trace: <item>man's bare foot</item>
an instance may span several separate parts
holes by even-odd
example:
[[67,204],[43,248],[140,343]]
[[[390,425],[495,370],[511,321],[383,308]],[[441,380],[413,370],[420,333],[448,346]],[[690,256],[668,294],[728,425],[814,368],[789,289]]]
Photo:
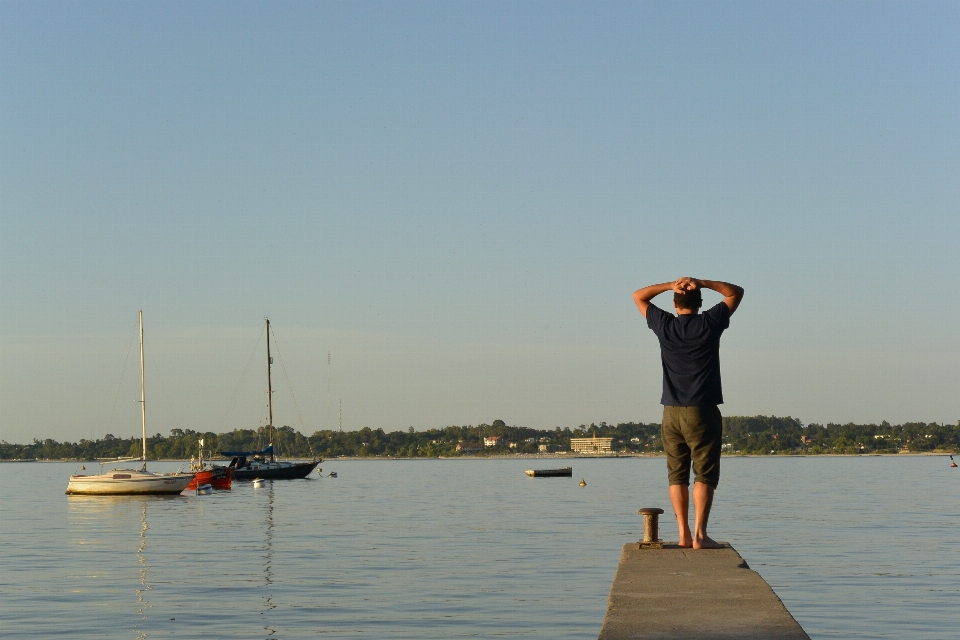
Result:
[[704,537],[694,539],[692,545],[694,549],[719,549],[725,547],[708,536],[702,536]]
[[681,537],[678,543],[678,547],[683,548],[693,548],[693,543],[692,539],[689,535],[686,537]]

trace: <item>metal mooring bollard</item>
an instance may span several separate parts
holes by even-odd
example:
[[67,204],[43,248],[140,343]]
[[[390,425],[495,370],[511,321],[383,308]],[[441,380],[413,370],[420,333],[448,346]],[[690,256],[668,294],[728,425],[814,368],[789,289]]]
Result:
[[641,508],[638,513],[644,517],[644,535],[643,539],[639,544],[639,549],[663,549],[663,541],[659,539],[658,530],[658,519],[659,515],[664,513],[663,509],[655,508]]

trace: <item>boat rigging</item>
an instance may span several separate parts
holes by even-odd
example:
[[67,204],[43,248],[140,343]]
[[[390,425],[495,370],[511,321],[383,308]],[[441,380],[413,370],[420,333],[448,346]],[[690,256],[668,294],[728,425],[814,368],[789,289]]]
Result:
[[234,480],[277,479],[301,479],[307,477],[322,460],[316,458],[311,461],[301,461],[297,462],[277,460],[274,450],[272,369],[273,361],[270,349],[271,328],[269,319],[266,318],[267,347],[266,351],[268,411],[268,421],[269,443],[267,447],[260,451],[221,451],[219,455],[232,458],[230,465]]
[[70,478],[66,492],[69,495],[130,495],[153,494],[180,494],[194,477],[194,473],[154,473],[147,471],[146,407],[145,398],[144,347],[142,309],[139,314],[141,391],[142,445],[141,459],[142,463],[139,470],[116,468],[109,472],[94,475],[76,474]]

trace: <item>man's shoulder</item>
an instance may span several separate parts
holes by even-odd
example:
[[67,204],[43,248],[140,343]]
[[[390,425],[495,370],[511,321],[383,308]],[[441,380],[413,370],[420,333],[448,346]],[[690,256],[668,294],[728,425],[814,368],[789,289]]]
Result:
[[702,315],[719,324],[725,328],[729,326],[730,316],[730,308],[722,301],[702,314]]
[[648,320],[652,317],[651,316],[659,318],[659,319],[672,317],[672,315],[652,303],[650,303],[647,308],[647,312],[646,316]]
[[648,327],[653,330],[656,331],[673,316],[658,307],[652,303],[647,306],[646,319]]
[[652,312],[658,314],[665,314],[667,313],[652,302],[649,302],[647,309],[648,315]]

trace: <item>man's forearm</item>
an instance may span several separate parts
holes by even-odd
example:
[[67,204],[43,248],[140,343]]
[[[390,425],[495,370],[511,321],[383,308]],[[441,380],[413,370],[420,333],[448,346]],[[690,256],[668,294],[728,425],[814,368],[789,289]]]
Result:
[[730,297],[739,295],[742,296],[743,292],[743,288],[726,282],[697,279],[701,286],[701,287],[713,290],[719,293],[725,297]]
[[660,294],[673,289],[674,285],[674,281],[663,283],[648,286],[636,291],[634,294],[635,301],[648,301]]
[[728,307],[731,314],[736,311],[744,295],[744,290],[742,287],[721,281],[701,280],[696,280],[701,288],[705,288],[713,290],[724,296],[724,302]]
[[646,318],[647,309],[651,299],[658,295],[674,288],[675,282],[667,282],[648,286],[636,291],[633,296],[636,304],[642,315]]

